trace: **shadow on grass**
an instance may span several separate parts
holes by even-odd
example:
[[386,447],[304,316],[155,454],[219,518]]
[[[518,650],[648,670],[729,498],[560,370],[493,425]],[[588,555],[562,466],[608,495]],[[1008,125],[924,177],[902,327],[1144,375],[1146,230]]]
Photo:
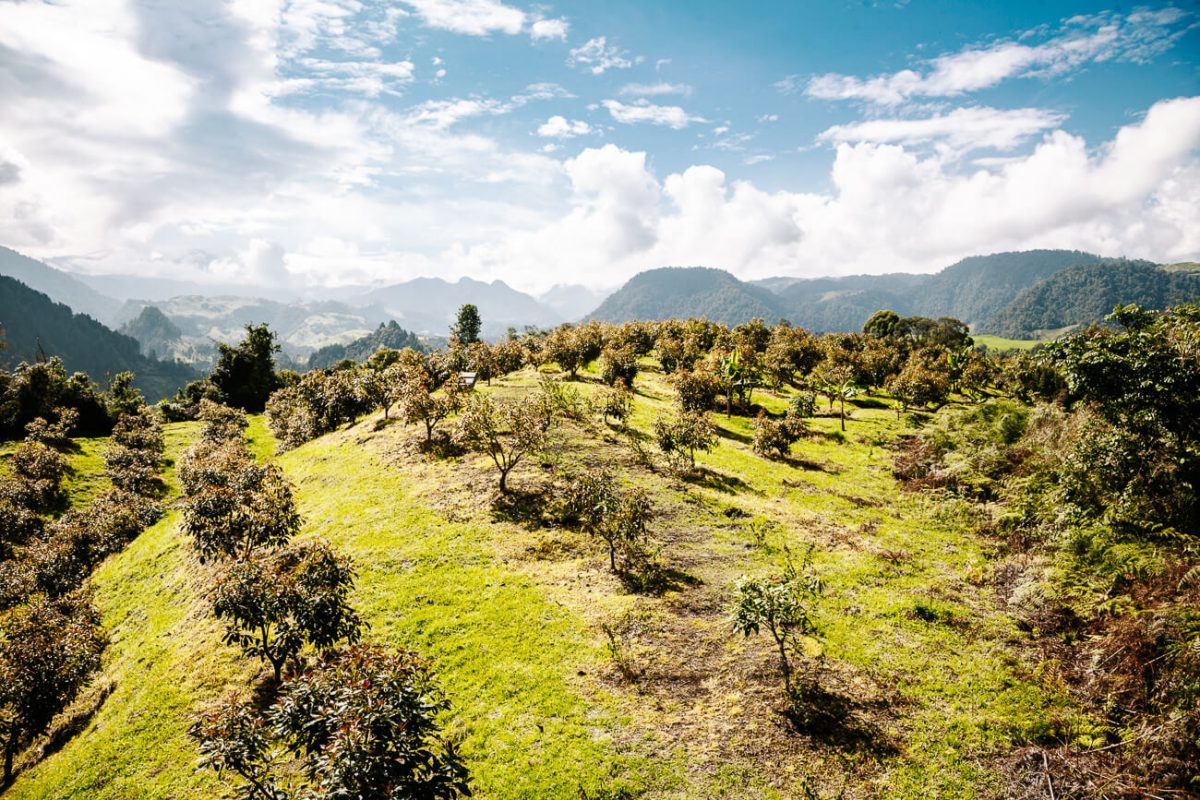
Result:
[[859,717],[855,711],[878,706],[886,706],[886,702],[859,703],[840,693],[815,685],[794,688],[785,716],[792,729],[847,754],[866,755],[879,759],[895,756],[900,752],[884,731],[874,724]]
[[550,499],[544,488],[528,491],[511,488],[507,494],[501,493],[490,503],[494,521],[503,521],[521,525],[530,530],[536,530],[545,527],[549,521],[548,514],[550,507]]
[[684,476],[683,480],[694,485],[705,486],[727,494],[735,494],[746,491],[757,493],[740,477],[719,473],[704,467],[700,467],[688,475]]
[[693,575],[672,567],[655,566],[650,568],[637,570],[624,570],[617,574],[626,590],[634,594],[658,596],[670,591],[680,591],[686,588],[692,588],[702,585],[703,581]]
[[833,475],[841,474],[841,470],[826,463],[822,463],[799,457],[790,455],[780,461],[794,468],[822,472]]
[[717,434],[723,438],[731,439],[746,444],[752,444],[752,436],[737,432],[718,424],[716,427]]
[[464,449],[458,445],[444,432],[435,432],[432,439],[420,441],[419,450],[425,455],[441,459],[460,457],[465,453]]

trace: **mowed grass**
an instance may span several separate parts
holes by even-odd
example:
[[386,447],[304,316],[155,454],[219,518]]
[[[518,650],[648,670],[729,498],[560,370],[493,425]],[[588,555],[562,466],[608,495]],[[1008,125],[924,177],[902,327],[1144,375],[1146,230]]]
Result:
[[[481,456],[435,459],[418,453],[418,431],[371,417],[276,458],[295,483],[307,535],[327,538],[352,556],[358,568],[357,606],[370,624],[369,640],[419,651],[432,661],[453,707],[445,722],[471,767],[478,798],[668,798],[828,796],[919,798],[993,797],[1001,792],[1005,753],[1079,717],[1064,698],[1042,689],[1021,665],[1021,634],[993,600],[987,551],[965,509],[900,492],[891,475],[889,442],[906,429],[886,404],[866,397],[840,434],[837,417],[819,416],[786,462],[767,461],[750,451],[751,420],[718,415],[719,448],[700,457],[701,474],[687,482],[644,468],[618,429],[597,424],[561,426],[565,445],[557,458],[520,466],[513,482],[538,510],[553,498],[535,494],[564,463],[605,463],[652,493],[657,509],[651,532],[675,580],[655,594],[636,594],[609,573],[603,548],[570,530],[536,524],[498,509],[491,463]],[[66,746],[23,773],[9,793],[15,797],[218,797],[225,791],[197,762],[186,733],[189,713],[231,691],[247,691],[262,674],[259,667],[223,645],[204,598],[208,577],[187,551],[174,511],[97,571],[91,583],[113,638],[98,685],[112,691]],[[773,571],[810,548],[827,588],[821,607],[825,654],[802,665],[847,712],[843,722],[818,732],[793,731],[780,713],[778,674],[770,641],[732,636],[726,609],[737,577]],[[646,434],[657,417],[672,413],[673,394],[661,373],[640,374],[632,429]],[[517,397],[537,385],[529,369],[481,390]],[[259,416],[246,433],[259,457],[273,458],[274,440]],[[168,426],[169,451],[176,456],[195,435],[195,425]],[[757,392],[754,400],[773,412],[783,411],[787,393]],[[574,385],[584,397],[597,389],[593,372]]]

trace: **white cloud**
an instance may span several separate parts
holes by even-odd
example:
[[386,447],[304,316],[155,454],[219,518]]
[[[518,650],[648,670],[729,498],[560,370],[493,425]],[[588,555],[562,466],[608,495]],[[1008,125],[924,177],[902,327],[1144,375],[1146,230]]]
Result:
[[648,123],[678,129],[686,128],[689,123],[706,121],[703,117],[692,115],[680,107],[655,105],[643,100],[638,101],[633,104],[624,104],[618,101],[609,99],[603,101],[602,105],[607,109],[615,121],[626,124]]
[[874,119],[856,123],[833,126],[818,135],[818,141],[836,143],[866,142],[914,144],[935,143],[957,153],[982,148],[1011,150],[1035,135],[1056,127],[1065,119],[1065,115],[1043,109],[1029,108],[1003,110],[987,107],[965,107],[932,117],[897,119]]
[[525,12],[496,0],[402,0],[407,5],[412,7],[425,25],[465,35],[486,36],[494,33],[517,34],[523,30],[526,20]]
[[647,97],[670,95],[690,96],[694,88],[687,84],[679,83],[659,82],[652,84],[631,83],[622,86],[619,92],[622,96]]
[[[921,68],[863,78],[834,73],[813,77],[805,87],[806,94],[822,99],[860,100],[882,105],[895,105],[914,97],[951,97],[994,86],[1007,79],[1019,77],[1051,77],[1061,75],[1091,62],[1120,61],[1142,62],[1170,48],[1192,24],[1192,15],[1171,6],[1156,11],[1138,10],[1125,16],[1109,13],[1071,18],[1050,38],[1041,44],[1032,45],[1019,40],[1008,40],[982,47],[968,48],[954,54],[943,55],[922,64]],[[790,76],[775,85],[784,93],[791,93],[799,86],[797,76]]]
[[777,122],[779,119],[779,115],[775,113],[765,113],[756,117],[756,121],[762,124]]
[[569,22],[564,19],[541,19],[534,22],[530,28],[530,35],[533,40],[556,40],[565,41],[569,30]]
[[751,166],[773,160],[775,156],[771,154],[754,154],[746,157],[743,161],[746,166]]
[[599,36],[588,40],[584,45],[570,50],[567,62],[568,66],[581,66],[587,68],[592,74],[599,75],[610,69],[626,69],[641,61],[641,57],[632,60],[628,57],[628,53],[615,45],[609,45],[605,36]]
[[551,117],[537,129],[537,134],[542,137],[549,138],[571,138],[576,136],[588,134],[592,130],[590,125],[586,122],[581,120],[568,120],[562,116],[556,115]]
[[803,88],[803,82],[801,76],[792,74],[784,77],[773,84],[774,88],[780,93],[786,95],[794,94]]
[[1200,231],[1194,223],[1200,208],[1200,101],[1200,97],[1160,102],[1150,109],[1142,122],[1122,128],[1112,142],[1093,150],[1081,138],[1056,130],[1027,155],[1013,157],[991,169],[961,172],[937,157],[922,158],[899,145],[868,142],[837,145],[830,193],[767,192],[746,181],[730,181],[722,171],[710,166],[694,166],[659,181],[646,166],[644,153],[629,153],[613,146],[586,150],[567,167],[574,194],[573,208],[554,223],[446,254],[456,271],[506,275],[518,285],[546,285],[558,278],[547,266],[570,263],[573,274],[625,278],[641,270],[667,264],[692,264],[724,267],[745,278],[938,269],[970,254],[1039,247],[1060,247],[1165,260],[1185,260],[1200,254]]

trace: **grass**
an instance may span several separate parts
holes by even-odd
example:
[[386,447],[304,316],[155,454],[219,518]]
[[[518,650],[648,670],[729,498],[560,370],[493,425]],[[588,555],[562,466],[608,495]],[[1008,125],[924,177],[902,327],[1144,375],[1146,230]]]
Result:
[[[925,798],[994,797],[1002,790],[1006,754],[1079,716],[1060,693],[1043,687],[1022,668],[1022,634],[991,598],[988,543],[976,537],[968,509],[900,492],[891,476],[888,442],[904,430],[890,408],[854,407],[843,437],[836,416],[819,416],[785,462],[768,461],[750,452],[751,420],[720,415],[721,445],[699,458],[701,474],[687,481],[644,467],[617,429],[597,424],[562,426],[563,446],[555,457],[519,467],[512,480],[526,507],[522,516],[496,501],[494,470],[484,457],[433,459],[418,453],[421,433],[371,417],[276,458],[295,483],[307,535],[325,537],[350,554],[358,567],[357,605],[371,625],[371,640],[416,649],[433,661],[453,708],[445,722],[471,767],[478,798],[714,798],[823,796]],[[24,771],[10,791],[11,797],[216,797],[222,793],[211,774],[198,770],[186,732],[190,711],[262,677],[261,669],[222,644],[204,599],[205,571],[191,558],[172,513],[99,569],[91,581],[113,639],[98,685],[110,689],[74,740]],[[771,571],[810,547],[827,588],[821,609],[825,653],[801,663],[821,686],[820,704],[843,712],[828,725],[798,733],[783,718],[775,656],[767,640],[732,636],[726,609],[737,576]],[[656,594],[635,594],[608,571],[605,551],[572,531],[529,521],[546,515],[543,488],[555,467],[575,462],[610,464],[651,493],[657,507],[651,530],[672,580]],[[661,373],[639,375],[632,428],[643,433],[671,408],[672,394]],[[274,442],[261,417],[254,417],[246,435],[259,457],[273,457]],[[479,390],[519,396],[537,384],[531,370]],[[168,426],[169,453],[177,455],[195,435],[195,425]],[[787,394],[758,391],[754,400],[774,413],[784,410]],[[596,389],[595,374],[585,370],[576,386],[584,397]]]
[[1047,339],[1011,339],[989,334],[972,334],[976,346],[982,346],[993,352],[1004,352],[1018,350],[1028,350],[1054,337],[1047,337]]

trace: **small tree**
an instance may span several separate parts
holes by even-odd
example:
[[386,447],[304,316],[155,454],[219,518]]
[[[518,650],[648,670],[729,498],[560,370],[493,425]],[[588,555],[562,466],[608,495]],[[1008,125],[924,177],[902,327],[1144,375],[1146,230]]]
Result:
[[458,310],[455,322],[451,329],[451,338],[458,344],[466,346],[480,341],[481,319],[478,308],[473,304],[464,304]]
[[85,597],[77,595],[50,600],[43,595],[33,595],[23,604],[5,613],[0,620],[0,734],[4,749],[4,783],[11,782],[14,756],[25,742],[44,731],[50,722],[77,694],[100,664],[100,657],[107,640],[101,627],[99,614]]
[[711,410],[716,407],[717,399],[722,391],[722,379],[702,364],[695,369],[681,369],[672,376],[672,382],[676,389],[679,406],[683,411],[700,413]]
[[190,730],[206,764],[219,772],[233,772],[246,782],[238,794],[247,800],[284,800],[291,795],[282,786],[291,771],[300,771],[308,783],[304,796],[310,800],[395,800],[401,798],[444,800],[470,795],[468,771],[453,748],[441,735],[438,718],[449,706],[435,684],[431,670],[423,660],[411,652],[388,653],[376,647],[360,646],[327,654],[317,666],[285,684],[278,700],[262,714],[249,702],[228,703],[197,717]]
[[753,424],[753,450],[761,455],[773,458],[784,458],[788,455],[791,445],[803,435],[805,430],[803,420],[790,414],[783,419],[777,420],[767,416],[765,412],[760,412]]
[[219,443],[228,440],[243,440],[243,431],[249,426],[245,413],[239,409],[221,404],[202,397],[197,406],[196,418],[205,423],[201,433],[202,440],[215,443]]
[[633,392],[627,387],[623,381],[618,380],[612,388],[602,391],[596,398],[596,407],[600,411],[603,422],[607,423],[610,418],[614,419],[622,425],[632,411],[633,403]]
[[620,381],[631,387],[639,369],[637,354],[632,346],[627,345],[622,347],[607,347],[601,352],[599,364],[601,379],[607,384],[611,386]]
[[293,545],[266,554],[252,554],[229,567],[219,580],[213,594],[213,610],[218,618],[228,620],[224,642],[238,646],[250,656],[262,658],[271,664],[277,682],[286,661],[296,662],[306,644],[325,651],[342,641],[353,643],[358,638],[362,623],[349,604],[348,596],[353,587],[354,575],[348,559],[339,555],[323,542]]
[[208,469],[185,480],[185,490],[191,489],[184,507],[182,529],[192,537],[194,547],[203,559],[218,557],[245,558],[255,549],[274,547],[288,542],[300,529],[300,519],[289,483],[277,466],[258,464],[229,453],[220,453],[222,462],[217,469]]
[[466,449],[487,454],[500,472],[499,488],[502,493],[507,493],[507,477],[526,455],[542,450],[547,443],[554,414],[544,396],[539,394],[522,400],[497,399],[484,395],[474,395],[458,419],[454,434],[455,440]]
[[695,451],[708,452],[716,446],[716,430],[708,413],[685,412],[673,420],[662,418],[657,419],[654,426],[654,434],[660,450],[672,461],[681,461],[686,458],[686,466],[690,471],[695,469]]
[[426,430],[426,444],[431,443],[436,426],[462,408],[463,396],[456,378],[452,377],[444,382],[438,395],[436,385],[425,371],[408,370],[401,386],[400,404],[404,421],[408,424],[423,423]]
[[47,513],[66,501],[62,488],[62,481],[66,473],[67,463],[59,452],[39,442],[25,442],[13,452],[9,462],[12,473],[12,480],[9,488],[12,499],[39,513]]
[[369,366],[356,370],[354,376],[355,389],[370,408],[383,410],[385,420],[389,419],[390,409],[404,396],[404,368],[397,363],[392,363],[377,369]]
[[906,364],[899,374],[889,379],[884,388],[899,401],[896,410],[898,419],[902,410],[906,411],[911,406],[925,406],[931,403],[940,405],[946,402],[950,389],[949,379],[944,371],[933,370],[917,357],[912,357]]
[[800,637],[815,637],[818,632],[815,615],[815,604],[822,591],[821,580],[808,569],[809,561],[807,556],[798,570],[790,562],[782,575],[759,578],[742,577],[736,584],[732,615],[733,629],[747,637],[759,633],[765,627],[776,643],[785,690],[789,697],[793,696],[791,655],[799,651]]

